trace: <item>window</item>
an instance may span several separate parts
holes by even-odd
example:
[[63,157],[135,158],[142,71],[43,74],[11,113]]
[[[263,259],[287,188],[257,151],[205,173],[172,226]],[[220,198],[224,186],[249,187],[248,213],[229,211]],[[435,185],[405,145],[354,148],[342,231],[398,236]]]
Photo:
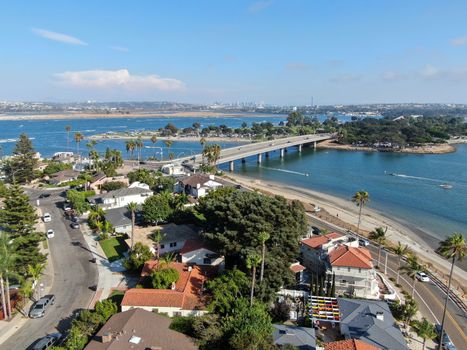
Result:
[[158,313],[159,311],[159,309],[157,308],[153,308],[152,311],[154,313]]
[[177,242],[173,242],[171,243],[170,244],[171,249],[172,248],[177,246]]
[[342,283],[344,284],[348,282],[345,280],[341,280],[341,284]]
[[361,267],[360,269],[359,267],[359,273],[363,272],[362,271]]
[[180,316],[182,316],[182,313],[180,312],[173,312],[173,314],[175,317]]
[[160,246],[160,249],[164,249],[165,247],[164,243],[163,245],[162,243]]
[[204,258],[203,260],[203,264],[208,265],[210,265],[212,263],[212,259],[210,258]]
[[351,272],[351,268],[349,266],[348,268],[348,272]]

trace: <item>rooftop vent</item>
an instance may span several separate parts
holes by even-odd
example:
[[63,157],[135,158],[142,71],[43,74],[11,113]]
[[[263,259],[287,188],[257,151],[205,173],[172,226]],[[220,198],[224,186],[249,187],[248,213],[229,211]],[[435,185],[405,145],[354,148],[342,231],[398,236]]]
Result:
[[107,343],[111,342],[112,338],[112,334],[109,332],[104,332],[101,337],[101,342],[103,343]]
[[132,336],[129,340],[130,343],[135,344],[139,344],[141,342],[141,338],[136,336]]
[[188,272],[191,272],[192,270],[192,266],[188,266]]
[[380,311],[379,311],[377,312],[376,313],[376,318],[379,320],[384,321],[384,313]]

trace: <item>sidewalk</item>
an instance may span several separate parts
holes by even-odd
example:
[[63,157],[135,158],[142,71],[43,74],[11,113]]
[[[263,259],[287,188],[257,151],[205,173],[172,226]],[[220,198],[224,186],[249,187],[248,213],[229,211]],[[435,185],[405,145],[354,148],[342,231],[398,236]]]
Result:
[[[29,299],[23,307],[23,312],[27,313],[25,316],[18,311],[11,320],[7,321],[4,320],[0,321],[0,345],[10,338],[13,334],[23,326],[29,318],[27,315],[28,311],[34,302]],[[49,250],[44,248],[44,242],[47,242],[47,238],[46,241],[40,243],[39,248],[41,252],[47,254],[47,258],[46,267],[43,274],[34,289],[34,293],[33,298],[38,298],[50,292],[53,283],[54,273],[53,265]],[[46,232],[44,223],[40,220],[36,225],[36,230],[39,232]],[[43,216],[40,208],[35,209],[39,217]],[[43,284],[43,290],[40,290],[40,285]]]

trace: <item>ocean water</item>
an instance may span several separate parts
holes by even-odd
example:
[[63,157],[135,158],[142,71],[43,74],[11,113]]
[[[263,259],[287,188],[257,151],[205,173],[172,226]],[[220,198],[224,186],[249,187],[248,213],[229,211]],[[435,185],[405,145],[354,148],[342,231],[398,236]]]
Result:
[[[301,154],[291,148],[284,159],[279,158],[277,152],[273,152],[268,160],[263,157],[263,165],[257,166],[255,158],[249,158],[245,164],[237,163],[236,170],[241,174],[332,194],[349,200],[356,191],[363,189],[369,191],[371,200],[368,207],[378,210],[389,216],[399,218],[439,239],[453,232],[462,232],[467,235],[467,145],[459,145],[456,153],[437,155],[399,154],[370,152],[351,152],[331,150],[316,150],[305,148]],[[67,150],[65,125],[72,125],[71,137],[77,131],[89,135],[111,131],[153,130],[165,126],[169,121],[180,128],[191,126],[195,122],[200,122],[202,126],[226,124],[231,127],[239,127],[245,120],[249,125],[253,122],[271,121],[276,124],[284,120],[286,116],[262,116],[240,116],[232,118],[136,118],[107,119],[2,121],[0,116],[0,155],[10,154],[20,133],[25,132],[32,138],[35,148],[44,156],[50,156],[55,152]],[[170,150],[177,156],[185,156],[201,151],[199,142],[175,141]],[[124,141],[105,140],[98,143],[96,149],[102,152],[108,147],[120,149],[127,158]],[[153,156],[160,148],[144,148],[143,157]],[[162,141],[158,141],[154,146],[163,148],[165,159],[168,153]],[[444,183],[452,185],[453,189],[443,189],[440,185]],[[71,139],[69,148],[76,151],[76,144]],[[83,153],[88,153],[83,140],[80,147]],[[233,143],[223,142],[221,147],[230,147]],[[144,145],[152,147],[152,143],[148,140]],[[349,117],[341,116],[340,120],[348,120]]]

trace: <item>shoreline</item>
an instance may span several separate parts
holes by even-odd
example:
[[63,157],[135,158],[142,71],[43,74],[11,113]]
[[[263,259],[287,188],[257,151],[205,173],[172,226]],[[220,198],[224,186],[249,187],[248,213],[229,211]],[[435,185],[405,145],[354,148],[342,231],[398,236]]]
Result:
[[168,112],[156,112],[132,113],[127,114],[117,113],[75,113],[41,114],[10,115],[0,114],[0,121],[40,120],[53,120],[57,119],[66,120],[89,119],[122,119],[145,118],[191,118],[195,117],[200,118],[210,118],[214,117],[235,118],[242,116],[242,117],[263,118],[266,116],[270,117],[285,118],[287,117],[284,115],[275,115],[270,113],[266,114],[253,113],[243,112],[245,113],[233,112],[194,111]]
[[[330,222],[344,229],[355,228],[358,218],[358,208],[350,201],[328,194],[308,189],[304,189],[272,181],[261,180],[242,175],[230,173],[226,176],[247,187],[258,190],[266,194],[279,195],[291,200],[299,200],[308,208],[315,204],[322,208],[323,213],[314,214],[322,220]],[[440,240],[427,233],[400,219],[389,217],[379,211],[365,207],[362,212],[361,231],[366,234],[376,227],[387,227],[387,240],[393,244],[398,242],[409,247],[432,271],[436,270],[442,279],[446,281],[450,267],[450,262],[444,259],[434,252],[433,248],[436,248]],[[460,291],[460,295],[464,295],[463,287],[467,286],[467,274],[464,269],[456,265],[454,269],[453,288]],[[338,225],[332,221],[340,221]],[[322,216],[329,216],[323,219]],[[455,286],[454,279],[457,282]]]
[[[101,135],[91,135],[83,139],[100,141],[105,140],[132,140],[140,138],[142,140],[150,140],[153,135],[136,135],[132,136],[128,135],[107,135],[109,136]],[[199,142],[203,137],[200,136],[185,136],[187,137],[179,136],[160,136],[156,135],[157,140],[166,141],[164,140],[178,141]],[[242,142],[249,143],[253,142],[252,140],[247,138],[233,137],[204,137],[207,142]]]
[[[456,151],[456,147],[452,145],[456,143],[455,142],[448,143],[436,145],[428,145],[412,148],[405,148],[401,150],[391,150],[385,151],[388,153],[396,153],[419,154],[441,154],[452,153]],[[332,149],[346,151],[354,151],[377,152],[382,152],[377,149],[371,147],[363,146],[361,147],[349,145],[343,145],[335,143],[331,140],[327,140],[317,144],[317,149]],[[461,143],[463,142],[456,142]]]

